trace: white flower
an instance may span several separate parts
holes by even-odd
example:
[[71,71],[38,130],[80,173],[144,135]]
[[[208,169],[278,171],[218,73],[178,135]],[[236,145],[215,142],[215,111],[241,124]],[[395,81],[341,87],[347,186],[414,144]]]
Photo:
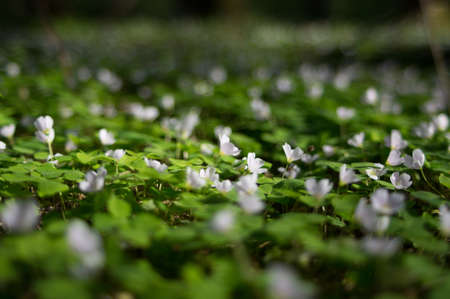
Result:
[[116,141],[113,134],[105,129],[103,127],[99,132],[99,138],[103,146],[104,145],[111,145],[115,143]]
[[193,110],[191,110],[188,114],[183,117],[179,123],[176,129],[177,133],[182,139],[186,139],[190,137],[195,127],[199,122],[199,116],[197,111]]
[[308,89],[308,96],[313,99],[316,99],[320,98],[323,94],[324,89],[322,84],[315,82],[317,83],[313,83]]
[[16,127],[15,124],[9,124],[11,125],[6,125],[0,128],[0,135],[1,135],[6,138],[10,138],[14,135]]
[[6,72],[9,77],[18,77],[16,76],[20,75],[21,70],[19,65],[17,63],[13,62],[8,62],[8,64],[6,66]]
[[234,224],[235,220],[235,216],[233,212],[233,211],[225,209],[218,212],[214,215],[212,219],[211,224],[212,229],[218,232],[224,233],[231,230]]
[[282,147],[286,156],[287,162],[290,163],[291,163],[297,160],[301,159],[304,153],[299,147],[296,147],[293,151],[291,147],[288,143],[285,143]]
[[307,164],[311,164],[313,162],[318,159],[319,155],[317,154],[313,155],[307,154],[303,154],[301,158],[301,161]]
[[318,199],[322,199],[325,195],[329,193],[333,186],[333,184],[327,179],[321,179],[320,181],[316,181],[316,179],[310,179],[306,180],[305,185],[306,188],[309,194]]
[[440,207],[440,227],[443,234],[447,236],[450,236],[450,211],[446,205],[442,204]]
[[221,181],[216,181],[213,186],[214,187],[219,191],[225,193],[230,192],[233,187],[233,186],[230,180],[225,180]]
[[366,91],[363,98],[364,103],[371,105],[375,105],[378,101],[378,93],[376,89],[372,87],[371,87],[366,90]]
[[355,110],[351,108],[343,107],[338,107],[336,111],[338,118],[342,120],[348,120],[354,117],[355,113]]
[[232,132],[232,129],[230,127],[226,126],[227,127],[221,126],[216,126],[214,130],[215,136],[218,138],[223,135],[230,136]]
[[6,144],[4,142],[0,141],[0,152],[3,152],[6,148]]
[[35,134],[38,139],[42,142],[47,143],[52,143],[54,139],[55,135],[55,133],[53,127],[53,119],[49,116],[40,116],[35,120],[34,125],[35,126],[37,130]]
[[240,154],[240,150],[232,143],[231,144],[229,136],[225,135],[221,135],[220,137],[219,135],[220,146],[220,150],[221,154],[228,155],[236,156]]
[[408,144],[405,140],[402,139],[402,137],[401,133],[397,130],[392,130],[390,136],[387,136],[385,139],[385,144],[386,146],[391,148],[391,150],[401,150],[405,148]]
[[405,189],[409,188],[412,184],[411,178],[409,174],[405,173],[401,174],[398,172],[394,172],[391,176],[390,178],[391,182],[397,190],[398,189]]
[[252,173],[257,174],[261,174],[267,172],[267,169],[261,167],[265,166],[264,165],[264,161],[262,159],[258,158],[256,158],[255,153],[248,153],[247,160],[246,158],[247,164],[246,169],[247,169]]
[[348,139],[347,143],[352,146],[357,147],[363,148],[364,137],[365,139],[365,134],[364,132],[360,132],[360,133],[354,135],[352,138]]
[[137,118],[144,121],[152,121],[156,119],[159,115],[159,111],[156,107],[152,106],[143,106],[141,112],[136,115]]
[[312,288],[299,279],[297,277],[294,271],[289,267],[282,264],[275,264],[271,265],[268,271],[268,285],[270,297],[268,298],[285,299],[305,299],[314,298],[314,293]]
[[279,91],[283,93],[287,93],[291,91],[293,87],[293,85],[291,79],[283,76],[284,77],[279,77],[276,82],[276,86]]
[[404,202],[404,195],[400,193],[389,193],[389,191],[383,188],[379,188],[371,195],[371,199],[372,205],[375,211],[382,214],[387,215],[392,215],[399,211],[399,210],[403,208]]
[[355,173],[352,169],[348,169],[346,164],[345,164],[340,167],[339,179],[340,177],[340,183],[339,183],[341,186],[360,181],[361,180],[357,177],[356,177]]
[[433,118],[433,122],[437,129],[441,131],[446,131],[448,127],[449,123],[449,120],[447,115],[443,113],[442,113],[434,117]]
[[361,198],[356,209],[355,214],[355,218],[363,227],[366,231],[371,232],[380,232],[378,233],[384,232],[388,228],[390,221],[390,216],[378,216],[372,205],[369,204],[365,198]]
[[162,108],[166,110],[172,110],[175,104],[175,100],[173,96],[171,95],[164,95],[161,99],[161,104]]
[[323,152],[324,152],[325,156],[329,157],[332,156],[335,152],[335,148],[332,146],[328,145],[324,145],[322,148]]
[[186,171],[186,174],[187,184],[191,187],[195,189],[199,189],[206,185],[206,180],[200,176],[200,174],[194,170],[192,170],[189,166]]
[[224,82],[227,78],[227,74],[226,70],[222,67],[220,66],[216,66],[218,67],[215,67],[210,71],[209,76],[211,80],[212,81],[216,84],[219,84]]
[[215,168],[209,166],[205,169],[201,169],[199,173],[200,177],[204,179],[208,180],[213,183],[217,182],[219,180],[219,176],[216,172]]
[[251,108],[253,112],[256,119],[259,120],[266,120],[270,118],[271,112],[269,104],[268,104],[263,101],[259,99],[253,99],[251,102]]
[[97,75],[97,79],[111,91],[114,92],[119,91],[122,87],[123,83],[120,77],[119,77],[114,73],[107,69],[103,68],[98,71]]
[[108,157],[110,157],[118,161],[125,155],[126,151],[122,149],[117,149],[115,150],[109,150],[104,154]]
[[340,90],[344,90],[348,88],[348,87],[351,82],[352,78],[350,71],[344,70],[340,70],[336,75],[333,81],[334,86],[338,89]]
[[106,169],[102,167],[101,167],[96,171],[98,172],[92,171],[88,171],[85,176],[85,180],[79,183],[79,187],[82,192],[86,192],[87,193],[92,192],[96,192],[102,190],[104,185],[104,181],[107,173]]
[[72,220],[69,224],[66,233],[66,238],[67,242],[70,247],[78,256],[81,260],[83,266],[87,268],[87,270],[96,270],[103,266],[104,260],[104,256],[101,237],[98,233],[91,229],[89,227],[86,223],[81,220]]
[[400,245],[400,241],[398,239],[380,238],[382,237],[375,238],[377,237],[365,237],[362,241],[362,248],[370,254],[380,256],[387,257],[393,255],[398,249]]
[[246,194],[252,194],[256,192],[258,187],[257,183],[257,178],[256,174],[251,174],[249,175],[241,176],[236,184],[236,189],[237,187],[238,192]]
[[55,133],[53,129],[50,129],[45,132],[41,131],[36,131],[35,134],[38,139],[39,140],[44,143],[52,143],[54,139],[55,135]]
[[31,231],[37,224],[39,220],[39,208],[36,202],[32,200],[10,200],[6,202],[5,206],[0,215],[0,219],[3,224],[9,231],[16,232],[24,232]]
[[37,130],[45,132],[53,128],[53,120],[50,116],[46,115],[48,116],[41,116],[36,119],[34,123],[34,127],[35,126]]
[[240,193],[239,196],[238,202],[242,209],[247,213],[251,214],[255,214],[261,212],[264,208],[264,202],[255,194],[247,195],[249,194]]
[[168,167],[167,165],[156,160],[148,159],[145,157],[144,156],[144,160],[147,166],[152,168],[156,170],[156,171],[160,173],[165,171]]
[[214,145],[206,143],[202,143],[200,147],[200,152],[201,150],[202,154],[207,155],[211,155],[213,153]]
[[388,170],[384,169],[384,165],[379,163],[375,163],[375,166],[378,168],[370,168],[366,169],[366,173],[371,179],[375,180],[379,180],[380,177],[384,175],[387,171]]
[[401,157],[401,152],[397,150],[391,150],[387,159],[386,164],[392,166],[396,166],[400,165],[404,163],[404,159],[405,158]]
[[427,123],[428,122],[423,122],[414,128],[413,129],[414,133],[417,137],[424,138],[429,138],[433,137],[436,131],[436,128],[433,122]]
[[66,152],[69,152],[77,149],[77,145],[70,139],[65,143],[65,148]]
[[412,156],[406,155],[405,154],[404,161],[404,165],[409,168],[412,169],[420,169],[423,167],[425,160],[425,156],[421,149],[416,149],[412,152]]
[[159,111],[156,107],[150,106],[143,106],[142,104],[138,103],[133,103],[128,106],[128,110],[130,114],[134,116],[136,118],[143,121],[152,121],[156,119],[159,115]]
[[295,164],[291,164],[287,169],[283,167],[279,167],[278,170],[283,176],[289,178],[289,179],[293,179],[297,177],[298,173],[300,172],[300,168],[296,165]]

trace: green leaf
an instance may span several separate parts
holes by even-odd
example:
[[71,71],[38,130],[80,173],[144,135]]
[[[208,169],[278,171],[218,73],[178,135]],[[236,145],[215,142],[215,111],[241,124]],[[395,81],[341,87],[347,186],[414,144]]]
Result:
[[433,193],[425,191],[416,191],[411,193],[411,196],[415,198],[419,199],[433,206],[438,207],[444,202],[441,198],[441,197]]
[[439,182],[443,185],[448,188],[450,188],[450,177],[447,176],[443,174],[440,174],[439,178]]
[[129,204],[124,200],[118,199],[117,197],[113,196],[108,200],[107,207],[110,214],[117,218],[126,218],[130,216],[131,214],[131,208]]
[[52,195],[69,190],[68,186],[62,183],[54,181],[47,180],[43,180],[38,183],[38,195],[41,197],[51,196]]

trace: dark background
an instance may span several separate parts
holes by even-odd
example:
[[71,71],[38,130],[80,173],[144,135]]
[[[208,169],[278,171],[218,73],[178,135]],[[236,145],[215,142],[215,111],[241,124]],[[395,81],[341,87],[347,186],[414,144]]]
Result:
[[139,17],[149,17],[169,20],[179,18],[209,18],[219,16],[232,18],[263,17],[283,22],[292,22],[296,23],[327,20],[336,21],[371,23],[378,23],[387,22],[410,16],[416,16],[419,12],[419,0],[311,0],[305,1],[295,0],[163,0],[4,0],[1,5],[0,14],[0,23],[18,26],[32,24],[41,13],[54,17],[75,17],[101,19],[108,19]]

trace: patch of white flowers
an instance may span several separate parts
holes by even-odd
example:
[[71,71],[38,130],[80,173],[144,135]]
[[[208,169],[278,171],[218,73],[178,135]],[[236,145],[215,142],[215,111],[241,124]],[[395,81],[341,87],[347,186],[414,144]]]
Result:
[[8,200],[0,214],[0,220],[4,227],[9,231],[13,232],[22,233],[30,231],[35,228],[39,221],[39,208],[37,203],[33,200]]
[[100,235],[89,227],[83,220],[72,220],[67,227],[66,235],[66,239],[69,246],[78,257],[81,263],[72,270],[79,276],[86,276],[96,272],[103,266],[105,257],[104,256],[102,241]]
[[287,143],[286,143],[282,146],[287,160],[288,165],[289,164],[297,160],[301,159],[304,153],[299,147],[297,147],[293,150],[289,144]]
[[145,157],[144,156],[144,160],[147,166],[154,169],[158,172],[161,173],[165,171],[168,167],[166,164],[160,162],[160,161],[149,159]]
[[116,141],[113,134],[104,128],[100,129],[98,134],[101,144],[106,146],[111,145],[113,145]]
[[339,178],[339,183],[341,186],[353,183],[359,182],[360,180],[356,175],[353,169],[348,168],[346,164],[344,164],[340,167]]
[[379,163],[375,163],[374,166],[376,167],[366,169],[366,173],[371,179],[375,180],[379,180],[387,171],[384,167],[384,165]]
[[362,148],[363,146],[364,141],[365,137],[365,133],[363,132],[359,132],[361,133],[356,134],[349,139],[348,139],[347,143],[352,146]]
[[347,120],[352,119],[355,115],[355,110],[352,108],[342,107],[338,107],[336,111],[337,115],[340,120]]
[[409,188],[412,184],[411,177],[409,174],[405,173],[400,174],[399,172],[393,172],[390,178],[391,182],[397,190],[398,189],[405,189]]
[[0,129],[0,135],[6,138],[11,139],[14,135],[16,127],[15,124],[10,124],[8,125],[2,126]]
[[318,199],[322,199],[324,196],[330,192],[333,186],[333,184],[327,179],[322,179],[319,181],[315,180],[317,179],[306,179],[305,185],[306,189],[310,195]]
[[220,136],[219,135],[220,152],[221,154],[226,155],[236,156],[240,154],[240,150],[234,144],[230,142],[230,139],[228,135],[224,134]]
[[420,169],[423,167],[425,160],[425,156],[421,149],[416,149],[412,152],[412,156],[406,155],[405,154],[404,161],[404,165],[409,168],[412,169]]
[[122,149],[118,149],[114,150],[108,150],[105,154],[105,156],[110,157],[116,160],[116,161],[120,161],[122,158],[126,153],[126,151]]
[[397,150],[399,151],[403,149],[408,145],[407,141],[403,140],[401,133],[397,130],[392,130],[390,135],[385,138],[385,145],[393,150]]
[[194,189],[199,189],[206,185],[206,179],[201,176],[199,172],[196,171],[189,167],[186,170],[186,178],[188,186],[189,186]]
[[85,180],[79,183],[79,187],[82,192],[90,193],[91,192],[97,192],[103,190],[105,178],[107,174],[106,168],[100,167],[96,172],[94,171],[88,171],[85,176]]

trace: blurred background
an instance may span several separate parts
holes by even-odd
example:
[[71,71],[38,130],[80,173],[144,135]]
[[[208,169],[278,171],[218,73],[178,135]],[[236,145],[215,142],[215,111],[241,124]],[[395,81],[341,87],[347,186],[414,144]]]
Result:
[[[13,25],[28,24],[32,23],[39,14],[45,13],[52,16],[59,17],[73,16],[87,18],[114,18],[149,17],[169,20],[179,18],[209,18],[219,16],[224,16],[236,19],[258,16],[273,19],[277,21],[299,23],[313,21],[321,21],[325,20],[366,23],[374,23],[396,21],[402,18],[413,17],[419,13],[420,7],[419,0],[383,0],[371,1],[349,0],[318,0],[310,1],[288,0],[191,0],[187,1],[179,0],[77,0],[68,1],[52,0],[16,0],[12,1],[3,1],[0,13],[0,23]],[[444,10],[448,4],[446,0],[432,1],[436,9]]]
[[442,88],[447,89],[450,49],[450,24],[449,1],[443,0],[315,0],[311,1],[289,0],[154,0],[150,1],[142,0],[15,0],[3,2],[0,14],[0,60],[0,64],[17,63],[29,74],[58,65],[62,67],[67,78],[77,70],[87,68],[95,72],[107,66],[130,83],[123,86],[135,86],[135,77],[139,77],[138,83],[144,82],[144,78],[152,78],[160,82],[163,77],[169,82],[179,82],[173,79],[182,73],[196,77],[207,78],[211,69],[218,66],[223,67],[232,75],[248,76],[262,68],[268,69],[271,74],[281,75],[285,72],[296,72],[299,66],[306,63],[319,64],[324,63],[330,68],[338,69],[352,65],[358,67],[363,64],[371,67],[375,66],[392,71],[392,65],[404,68],[408,76],[424,71],[427,76],[431,74],[431,82],[437,81],[433,76],[438,75]]

